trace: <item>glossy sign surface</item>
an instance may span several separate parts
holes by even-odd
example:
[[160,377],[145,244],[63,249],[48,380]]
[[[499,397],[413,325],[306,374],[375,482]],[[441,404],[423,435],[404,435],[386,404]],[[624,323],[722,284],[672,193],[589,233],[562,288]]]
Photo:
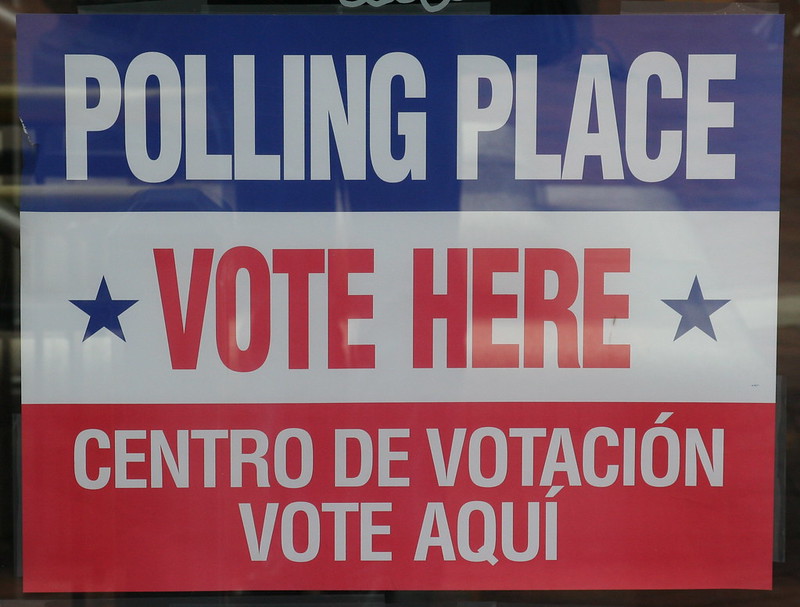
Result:
[[782,21],[777,17],[322,18],[318,17],[22,16],[19,21],[20,110],[30,141],[22,200],[23,315],[24,531],[25,591],[130,591],[766,587],[770,585]]

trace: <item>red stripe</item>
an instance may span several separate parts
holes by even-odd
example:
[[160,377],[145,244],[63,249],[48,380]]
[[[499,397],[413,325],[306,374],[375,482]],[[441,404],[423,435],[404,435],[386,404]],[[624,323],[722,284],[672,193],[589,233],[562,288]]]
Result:
[[[462,589],[699,588],[705,587],[768,588],[771,584],[773,405],[734,403],[396,403],[392,404],[172,405],[24,405],[24,587],[27,592],[84,591]],[[119,477],[112,450],[91,438],[87,442],[85,475],[96,480],[104,467],[113,470],[108,485],[98,490],[84,489],[77,483],[73,456],[76,436],[86,429],[97,429],[113,443],[116,431],[162,431],[175,451],[178,430],[251,430],[259,430],[268,438],[267,462],[269,487],[257,487],[253,466],[243,466],[242,487],[231,487],[230,438],[217,440],[216,488],[204,487],[203,441],[190,438],[188,488],[177,488],[165,469],[164,488],[151,488],[149,439],[128,439],[129,459],[142,452],[146,461],[127,463],[127,479],[144,480],[148,488],[114,488]],[[554,472],[552,485],[566,485],[554,498],[546,497],[550,486],[539,486],[555,428],[568,429],[580,468],[587,431],[607,426],[623,441],[625,428],[634,429],[638,454],[645,431],[655,427],[670,427],[681,440],[680,474],[670,487],[648,485],[637,463],[634,486],[625,486],[621,478],[607,487],[591,486],[581,469],[580,486],[571,486],[567,472]],[[543,538],[538,556],[525,563],[507,559],[497,538],[497,565],[465,561],[457,543],[458,512],[468,502],[481,502],[496,513],[499,527],[503,502],[514,503],[515,550],[526,548],[524,511],[528,502],[557,505],[557,560],[546,560]],[[377,469],[364,487],[334,487],[335,430],[360,429],[371,437],[377,452],[381,428],[394,455],[387,459],[390,479],[409,479],[409,486],[378,486]],[[316,559],[292,563],[283,552],[279,525],[286,505],[306,501],[320,516],[320,546]],[[374,512],[373,552],[392,552],[392,561],[361,561],[359,513],[347,513],[347,561],[334,560],[334,512],[322,511],[322,503],[391,504],[391,512]],[[313,475],[305,488],[281,487],[274,470],[279,433],[288,428],[303,428],[313,440]],[[687,428],[697,428],[710,452],[712,429],[724,429],[724,485],[711,486],[701,468],[697,486],[687,486],[684,446]],[[413,560],[428,503],[442,503],[452,535],[456,561],[444,560],[441,548],[428,548],[426,562]],[[267,503],[278,503],[278,522],[266,563],[250,560],[239,504],[249,504],[259,532]],[[456,428],[466,429],[464,450],[454,487],[438,486],[426,429],[438,429],[446,457]],[[480,428],[491,428],[480,443],[484,456],[476,474],[490,479],[495,473],[495,437],[504,435],[509,457],[506,479],[495,487],[477,487],[468,470],[469,438]],[[522,486],[523,439],[509,436],[510,428],[539,428],[547,436],[534,438],[533,467],[535,486]],[[608,446],[608,431],[596,441],[594,470],[599,477],[621,463],[623,447]],[[287,440],[287,477],[299,478],[299,440]],[[655,439],[653,474],[665,475],[666,439]],[[295,549],[305,551],[306,515],[295,515]],[[481,529],[479,514],[472,514],[472,534]],[[661,412],[674,413],[662,424],[654,425]],[[351,457],[349,476],[357,475],[357,462]],[[256,443],[244,439],[245,452]],[[390,526],[390,534],[382,534],[379,526]]]

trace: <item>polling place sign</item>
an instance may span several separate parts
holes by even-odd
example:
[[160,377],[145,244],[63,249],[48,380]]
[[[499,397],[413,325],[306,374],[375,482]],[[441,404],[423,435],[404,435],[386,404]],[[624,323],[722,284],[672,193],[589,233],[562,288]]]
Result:
[[19,17],[20,111],[28,142],[22,209],[24,580],[26,591],[390,590],[770,587],[771,563],[782,20],[778,16],[656,17],[373,18],[47,15]]

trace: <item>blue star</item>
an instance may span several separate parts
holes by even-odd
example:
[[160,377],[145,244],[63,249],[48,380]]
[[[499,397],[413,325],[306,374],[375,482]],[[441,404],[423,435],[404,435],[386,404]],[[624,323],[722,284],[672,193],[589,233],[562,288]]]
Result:
[[663,302],[681,315],[681,319],[673,342],[693,328],[698,328],[716,341],[716,338],[710,317],[715,312],[731,300],[720,300],[705,299],[701,289],[696,275],[688,297],[684,300],[662,299]]
[[92,300],[70,300],[71,303],[90,316],[83,339],[84,341],[102,329],[106,328],[121,339],[126,342],[119,319],[120,315],[135,304],[139,300],[115,300],[111,298],[105,278],[103,276],[96,297]]

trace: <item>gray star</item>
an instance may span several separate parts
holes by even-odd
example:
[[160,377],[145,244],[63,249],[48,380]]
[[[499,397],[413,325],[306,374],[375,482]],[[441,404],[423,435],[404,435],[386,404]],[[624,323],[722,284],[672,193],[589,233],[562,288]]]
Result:
[[716,337],[710,317],[715,312],[731,300],[705,299],[701,290],[697,276],[695,276],[688,298],[684,300],[662,299],[663,302],[681,315],[681,318],[673,342],[693,328],[698,328],[716,341]]

